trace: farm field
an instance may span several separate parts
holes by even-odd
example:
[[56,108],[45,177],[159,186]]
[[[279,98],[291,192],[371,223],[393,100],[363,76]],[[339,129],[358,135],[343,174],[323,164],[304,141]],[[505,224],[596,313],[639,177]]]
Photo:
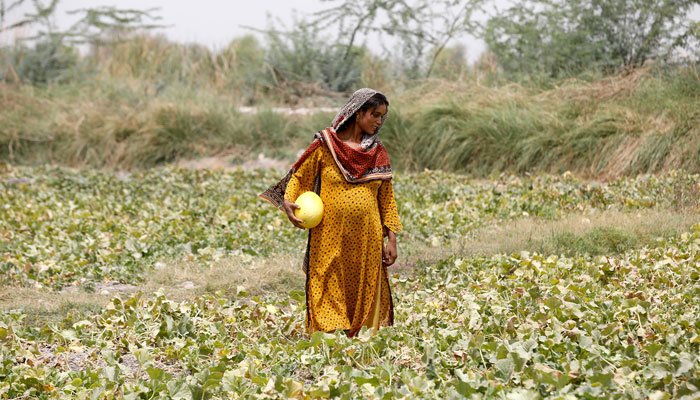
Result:
[[307,235],[291,226],[283,214],[255,196],[280,176],[279,170],[222,171],[161,168],[129,173],[55,167],[21,167],[0,165],[0,379],[0,398],[380,398],[628,398],[695,398],[700,385],[700,255],[699,176],[680,172],[618,179],[604,183],[580,180],[570,174],[525,176],[500,175],[478,180],[459,175],[434,171],[397,174],[394,187],[405,231],[399,235],[399,264],[390,270],[397,325],[372,336],[365,332],[350,340],[341,333],[305,335],[303,317],[303,277],[299,268]]

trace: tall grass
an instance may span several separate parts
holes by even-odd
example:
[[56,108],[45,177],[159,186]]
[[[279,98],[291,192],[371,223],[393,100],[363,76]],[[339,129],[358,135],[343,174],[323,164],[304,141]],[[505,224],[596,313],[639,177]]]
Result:
[[[255,157],[261,153],[291,161],[299,150],[307,145],[316,130],[326,127],[333,115],[321,112],[308,117],[286,116],[265,110],[266,104],[300,103],[299,93],[308,93],[302,104],[342,106],[345,94],[330,97],[317,93],[297,92],[270,85],[258,43],[252,38],[237,39],[218,53],[203,47],[178,45],[158,37],[134,37],[111,47],[96,48],[87,60],[93,64],[92,73],[61,83],[34,86],[18,83],[0,83],[0,160],[26,164],[49,163],[112,168],[148,167],[181,159],[235,153],[238,158]],[[361,80],[384,91],[391,100],[390,115],[381,135],[398,170],[440,169],[484,176],[504,170],[519,173],[572,171],[580,175],[606,178],[680,168],[700,173],[700,80],[696,67],[644,68],[609,77],[591,75],[591,79],[574,79],[523,84],[504,81],[495,69],[476,69],[460,75],[460,80],[391,81],[382,70],[388,67],[378,60],[365,58]],[[239,106],[255,103],[264,111],[251,115],[239,113]]]
[[326,114],[305,118],[290,118],[268,110],[249,115],[240,113],[234,99],[211,92],[181,86],[168,89],[157,95],[148,95],[149,86],[117,81],[94,81],[89,85],[65,85],[42,88],[0,85],[0,159],[21,164],[57,163],[74,166],[86,166],[102,168],[129,168],[148,167],[185,158],[194,158],[214,155],[237,154],[241,157],[255,156],[262,151],[273,157],[292,160],[299,149],[308,145],[315,129],[333,117]]
[[388,119],[387,145],[400,155],[402,166],[412,169],[431,168],[485,175],[506,170],[522,173],[533,172],[563,172],[567,170],[588,176],[609,177],[642,173],[651,173],[680,168],[695,172],[700,171],[700,82],[690,70],[659,71],[645,69],[592,82],[566,81],[551,90],[523,87],[515,84],[487,87],[470,82],[463,83],[431,81],[399,96],[400,117]]

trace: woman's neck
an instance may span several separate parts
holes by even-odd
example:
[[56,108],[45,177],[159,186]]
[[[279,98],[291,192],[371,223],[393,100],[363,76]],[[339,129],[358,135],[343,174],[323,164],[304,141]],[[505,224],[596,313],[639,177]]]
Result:
[[338,138],[342,141],[346,143],[350,143],[359,145],[362,139],[363,133],[359,126],[355,123],[352,124],[345,129],[338,133]]

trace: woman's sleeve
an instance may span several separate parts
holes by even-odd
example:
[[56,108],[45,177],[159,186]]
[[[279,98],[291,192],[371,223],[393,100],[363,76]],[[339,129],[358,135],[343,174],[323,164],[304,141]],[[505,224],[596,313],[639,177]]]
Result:
[[284,198],[294,203],[299,196],[299,195],[307,191],[311,191],[313,189],[313,185],[316,174],[320,172],[319,166],[321,161],[322,149],[322,145],[312,152],[292,176],[286,188]]
[[393,188],[391,181],[383,181],[378,192],[378,200],[380,215],[383,226],[395,233],[400,232],[403,228],[398,215]]

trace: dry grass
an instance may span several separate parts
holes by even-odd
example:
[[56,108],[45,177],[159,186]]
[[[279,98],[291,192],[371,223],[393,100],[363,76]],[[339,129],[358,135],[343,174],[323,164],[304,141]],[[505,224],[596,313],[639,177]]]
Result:
[[700,214],[694,213],[681,213],[671,210],[650,209],[632,213],[616,211],[605,211],[587,215],[572,215],[558,221],[545,221],[532,218],[526,218],[513,221],[501,226],[496,226],[491,229],[478,233],[475,237],[466,240],[458,246],[456,253],[461,253],[467,255],[490,255],[502,253],[508,254],[523,251],[540,251],[545,250],[549,241],[563,234],[568,233],[581,236],[598,228],[614,227],[628,232],[638,239],[639,246],[650,244],[658,237],[668,237],[686,231],[693,225],[700,222]]
[[413,270],[423,264],[433,262],[457,254],[464,256],[491,256],[497,254],[513,254],[523,251],[536,252],[546,252],[555,247],[553,242],[563,235],[570,234],[582,236],[602,228],[614,227],[625,232],[636,239],[637,247],[651,245],[659,237],[670,237],[689,230],[691,226],[700,222],[700,214],[693,212],[682,212],[666,209],[652,209],[632,213],[616,211],[604,211],[586,215],[576,214],[555,221],[532,218],[523,218],[477,232],[473,236],[447,246],[433,247],[424,243],[406,244],[400,245],[399,251],[401,254],[402,247],[411,246],[410,254],[397,262],[396,266],[389,273],[411,274]]
[[[680,69],[664,73],[646,68],[594,81],[570,80],[552,83],[555,87],[538,88],[505,81],[488,87],[475,80],[456,81],[430,79],[413,82],[407,87],[387,87],[392,111],[382,132],[382,139],[389,150],[396,168],[413,170],[438,169],[484,176],[501,171],[559,173],[568,170],[579,176],[598,179],[682,169],[692,173],[700,171],[698,148],[700,133],[697,123],[700,86],[687,70]],[[118,79],[104,74],[89,80],[39,88],[23,85],[0,84],[0,159],[23,164],[59,163],[64,165],[123,169],[138,168],[228,152],[238,146],[290,161],[297,149],[308,144],[310,133],[328,124],[333,113],[319,113],[303,118],[289,117],[270,111],[247,116],[239,112],[233,92],[164,81],[162,85],[131,75]]]
[[462,172],[482,176],[501,171],[560,173],[567,170],[586,178],[603,179],[684,169],[694,173],[699,169],[697,146],[700,135],[697,124],[691,123],[698,118],[697,100],[700,95],[700,87],[687,70],[662,71],[650,68],[644,68],[592,81],[572,79],[560,82],[551,82],[554,87],[531,87],[505,82],[497,86],[484,86],[475,81],[454,82],[434,79],[417,82],[416,86],[390,96],[401,113],[387,120],[383,139],[400,167],[418,170],[425,168]]
[[[287,292],[295,290],[303,290],[304,280],[304,275],[301,269],[303,254],[299,254],[297,258],[286,255],[276,255],[265,258],[225,258],[217,262],[207,269],[203,270],[186,262],[176,262],[151,274],[140,289],[148,292],[164,287],[169,297],[177,299],[191,297],[193,293],[198,294],[211,293],[219,291],[229,294],[235,294],[239,285],[251,294],[262,295],[268,292]],[[182,289],[183,282],[191,282],[195,285],[195,289]]]
[[20,310],[28,316],[26,324],[35,326],[60,321],[72,312],[83,313],[96,312],[110,301],[116,295],[127,296],[135,292],[152,293],[162,288],[170,300],[180,301],[220,291],[229,296],[235,296],[241,286],[249,294],[262,296],[271,292],[287,292],[303,290],[304,284],[304,275],[300,266],[302,255],[298,257],[291,257],[287,255],[277,255],[266,258],[255,258],[249,257],[225,258],[215,263],[208,269],[202,269],[189,262],[182,260],[159,264],[161,268],[156,268],[142,283],[135,286],[126,285],[118,290],[103,290],[98,288],[93,292],[80,289],[71,291],[56,292],[45,288],[33,288],[9,286],[0,287],[0,311]]

